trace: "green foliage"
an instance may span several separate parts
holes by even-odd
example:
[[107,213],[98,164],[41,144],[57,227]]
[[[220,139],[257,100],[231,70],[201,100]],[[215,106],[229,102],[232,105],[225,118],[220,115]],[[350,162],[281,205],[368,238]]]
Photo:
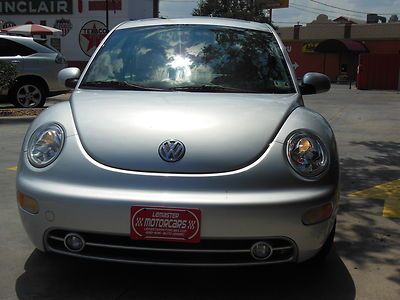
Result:
[[17,75],[15,66],[13,64],[5,62],[1,62],[0,60],[0,88],[6,88],[13,84]]
[[239,19],[264,23],[268,23],[269,19],[264,10],[255,4],[255,1],[249,0],[200,0],[197,8],[192,12],[193,16],[206,16],[221,17]]

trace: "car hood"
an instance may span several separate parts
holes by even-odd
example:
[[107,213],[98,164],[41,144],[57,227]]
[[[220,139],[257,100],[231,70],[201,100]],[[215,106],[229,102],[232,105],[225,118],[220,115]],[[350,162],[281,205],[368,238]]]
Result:
[[[72,96],[71,103],[75,124],[83,147],[92,158],[102,164],[119,169],[150,172],[173,173],[214,173],[231,171],[245,167],[259,158],[265,151],[292,110],[301,103],[298,95],[275,95],[253,94],[168,92],[114,91],[78,90]],[[167,162],[160,158],[159,148],[162,143],[170,139],[179,140],[185,145],[186,151],[182,159],[176,162]]]

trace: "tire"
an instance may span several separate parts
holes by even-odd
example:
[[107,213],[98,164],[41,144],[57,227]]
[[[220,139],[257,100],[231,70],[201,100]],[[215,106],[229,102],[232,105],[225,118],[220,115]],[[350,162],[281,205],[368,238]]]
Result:
[[32,80],[22,80],[17,82],[13,87],[11,91],[12,102],[15,107],[24,108],[36,108],[43,107],[46,101],[47,96],[47,92],[45,87],[40,82]]

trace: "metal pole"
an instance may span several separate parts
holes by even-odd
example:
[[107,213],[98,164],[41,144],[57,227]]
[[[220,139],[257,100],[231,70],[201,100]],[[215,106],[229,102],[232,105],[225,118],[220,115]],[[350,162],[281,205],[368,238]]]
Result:
[[272,7],[269,11],[269,22],[271,26],[272,24]]
[[109,30],[109,5],[108,0],[105,0],[106,4],[106,27],[108,33]]
[[153,18],[159,18],[159,0],[153,0]]

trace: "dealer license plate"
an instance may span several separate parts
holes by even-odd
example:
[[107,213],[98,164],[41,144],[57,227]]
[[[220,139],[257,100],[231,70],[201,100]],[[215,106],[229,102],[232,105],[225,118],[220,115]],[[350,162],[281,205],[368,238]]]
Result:
[[158,207],[136,206],[131,206],[131,239],[136,240],[143,240],[164,241],[190,243],[200,243],[201,213],[200,209]]

